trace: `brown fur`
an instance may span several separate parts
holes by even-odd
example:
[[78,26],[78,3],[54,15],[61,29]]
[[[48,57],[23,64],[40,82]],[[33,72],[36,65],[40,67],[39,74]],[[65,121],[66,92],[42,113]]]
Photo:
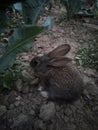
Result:
[[[65,53],[66,54],[69,52],[70,48],[71,47],[67,44],[65,44],[58,47],[49,53],[43,56],[39,57],[36,57],[30,61],[32,62],[30,63],[32,67],[39,76],[39,77],[41,81],[40,85],[43,86],[43,91],[49,92],[48,93],[48,99],[55,101],[64,101],[66,102],[73,101],[82,94],[84,85],[82,76],[81,75],[77,68],[71,63],[71,59],[67,57],[65,57]],[[37,62],[34,66],[34,62],[37,61],[38,63]]]

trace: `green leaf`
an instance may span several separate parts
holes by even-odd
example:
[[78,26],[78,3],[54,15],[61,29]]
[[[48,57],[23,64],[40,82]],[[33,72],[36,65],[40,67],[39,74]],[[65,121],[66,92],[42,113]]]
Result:
[[12,87],[13,81],[13,73],[10,71],[6,71],[3,79],[3,84],[4,88],[10,89]]
[[50,0],[27,0],[26,2],[22,4],[23,8],[22,6],[23,10],[23,14],[25,22],[28,24],[31,23],[29,24],[33,23],[31,24],[36,24],[41,14],[44,12],[45,6],[47,6]]
[[0,59],[0,71],[1,71],[7,68],[12,66],[16,57],[17,53],[24,52],[22,51],[27,51],[28,49],[29,48],[34,45],[34,41],[36,36],[42,32],[44,32],[47,28],[48,27],[36,26],[28,25],[30,26],[23,26],[15,30],[13,34],[9,40],[8,45],[8,47],[7,47],[5,52],[1,58]]
[[8,18],[5,11],[0,11],[0,33],[4,31],[6,28],[8,24]]
[[81,7],[83,3],[82,2],[84,1],[78,0],[61,0],[60,2],[65,6],[67,10],[67,14],[68,18],[70,18],[79,11],[80,11]]
[[[67,10],[67,14],[68,18],[72,18],[74,15],[85,16],[93,16],[93,12],[92,8],[90,9],[91,8],[87,9],[86,10],[86,6],[90,4],[91,3],[95,4],[94,3],[93,1],[88,2],[85,0],[60,0],[60,1],[64,6],[65,4],[65,6]],[[95,0],[97,1],[98,1],[98,0]],[[82,9],[83,7],[83,11]]]
[[93,14],[96,16],[98,16],[98,0],[96,0],[93,7]]

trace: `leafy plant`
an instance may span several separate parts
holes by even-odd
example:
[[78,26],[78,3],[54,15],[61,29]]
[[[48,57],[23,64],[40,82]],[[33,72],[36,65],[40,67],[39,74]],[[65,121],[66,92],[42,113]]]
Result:
[[3,75],[3,87],[9,89],[12,87],[13,83],[13,73],[11,71],[7,70]]
[[[28,49],[34,45],[34,41],[37,35],[47,30],[51,27],[51,18],[48,17],[48,19],[45,23],[45,25],[41,26],[37,25],[38,20],[43,11],[45,7],[45,5],[47,5],[49,1],[50,0],[26,0],[28,1],[24,0],[26,1],[22,3],[24,18],[25,17],[24,21],[25,19],[25,24],[20,26],[18,27],[20,28],[15,29],[14,33],[12,35],[9,40],[8,45],[5,50],[5,51],[0,58],[0,71],[1,71],[8,68],[12,66],[15,60],[16,55],[21,52],[23,51],[27,51]],[[4,25],[2,24],[1,24],[2,26]]]
[[36,24],[41,14],[42,16],[43,13],[46,5],[47,6],[49,4],[50,0],[28,0],[22,4],[23,13],[24,19],[26,23],[32,23],[33,25]]
[[[36,24],[40,16],[44,12],[45,6],[47,6],[49,4],[50,0],[14,0],[12,1],[8,0],[4,0],[6,1],[2,1],[0,5],[0,32],[4,31],[4,30],[6,27],[8,23],[9,22],[7,13],[6,12],[6,8],[13,4],[14,3],[16,3],[12,6],[17,10],[20,11],[23,16],[25,24],[34,24],[32,25]],[[15,2],[19,2],[21,3],[17,3]]]
[[[90,16],[95,15],[94,10],[96,10],[96,5],[97,7],[98,1],[96,0],[95,0],[92,2],[93,1],[83,0],[61,0],[61,3],[65,6],[67,11],[67,15],[68,19],[69,19],[76,15],[86,16]],[[93,7],[95,8],[91,9],[86,9],[86,6],[90,4],[91,7],[92,5],[91,4],[93,3],[94,6]],[[83,7],[83,11],[82,9]]]
[[89,67],[93,69],[94,69],[98,70],[98,47],[97,42],[90,42],[92,43],[88,43],[87,47],[83,47],[77,52],[76,61],[76,62],[78,66]]
[[10,89],[9,90],[13,88],[13,85],[15,88],[15,83],[14,85],[15,81],[16,81],[20,79],[25,82],[28,82],[29,84],[30,80],[23,76],[21,72],[25,69],[27,69],[27,66],[23,65],[20,60],[20,63],[18,63],[16,59],[16,64],[18,64],[18,65],[11,67],[5,71],[4,70],[1,74],[0,72],[0,86],[1,86],[6,89]]
[[22,26],[24,27],[20,27],[20,28],[15,30],[13,34],[9,40],[7,48],[6,48],[4,53],[2,57],[0,59],[0,71],[1,71],[7,68],[12,66],[16,57],[16,54],[21,52],[23,51],[27,51],[30,47],[34,45],[34,38],[39,34],[45,30],[45,27],[35,26]]
[[61,3],[65,6],[67,10],[67,14],[68,18],[70,18],[74,16],[75,13],[76,15],[77,11],[78,13],[81,8],[82,3],[81,0],[61,0]]
[[[19,24],[17,28],[15,28],[13,33],[9,39],[8,43],[5,49],[6,50],[2,52],[0,56],[0,85],[4,85],[2,86],[6,88],[11,88],[13,85],[15,79],[21,77],[20,70],[17,74],[17,71],[14,67],[13,69],[13,65],[15,61],[17,54],[21,52],[28,51],[29,48],[35,45],[35,39],[40,33],[48,31],[50,29],[51,29],[53,23],[51,18],[49,16],[46,20],[44,24],[39,26],[38,24],[37,24],[40,17],[43,13],[45,8],[49,2],[49,0],[14,0],[12,1],[8,0],[4,0],[0,6],[0,32],[3,32],[6,28],[6,27],[10,25],[10,22],[8,16],[6,12],[6,8],[13,5],[14,3],[14,8],[18,10],[21,14],[23,16],[24,22],[23,24]],[[16,3],[16,2],[20,2],[21,3]]]
[[10,9],[12,5],[17,2],[25,2],[25,0],[12,0],[14,1],[6,0],[1,0],[0,3],[0,33],[4,31],[8,25],[9,24],[9,20],[8,16],[6,12],[6,9],[10,7]]
[[98,16],[98,0],[96,0],[95,4],[93,6],[93,11],[94,15]]

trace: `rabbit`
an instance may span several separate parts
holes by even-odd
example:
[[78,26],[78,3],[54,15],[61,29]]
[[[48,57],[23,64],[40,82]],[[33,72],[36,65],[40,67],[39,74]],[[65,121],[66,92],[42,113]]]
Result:
[[30,62],[30,65],[33,69],[36,75],[39,77],[40,81],[40,86],[38,89],[43,97],[47,98],[49,100],[54,101],[58,101],[63,102],[61,101],[68,102],[72,102],[77,99],[82,94],[84,86],[83,79],[80,73],[76,67],[72,64],[72,59],[69,58],[65,56],[70,50],[71,48],[72,47],[68,44],[64,44],[57,47],[57,48],[47,54],[45,54],[42,56],[37,56],[33,58]]

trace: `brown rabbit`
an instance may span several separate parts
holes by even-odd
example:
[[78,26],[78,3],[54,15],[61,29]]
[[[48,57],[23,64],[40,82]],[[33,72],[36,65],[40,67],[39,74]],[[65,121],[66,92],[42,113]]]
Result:
[[84,84],[80,73],[76,68],[71,62],[71,59],[67,57],[64,56],[70,51],[71,47],[67,44],[63,44],[55,49],[49,53],[45,55],[41,56],[38,56],[32,59],[30,63],[31,66],[40,79],[40,85],[39,89],[41,93],[41,95],[49,99],[50,100],[56,101],[60,101],[71,102],[75,100],[82,94],[83,90],[83,88]]

